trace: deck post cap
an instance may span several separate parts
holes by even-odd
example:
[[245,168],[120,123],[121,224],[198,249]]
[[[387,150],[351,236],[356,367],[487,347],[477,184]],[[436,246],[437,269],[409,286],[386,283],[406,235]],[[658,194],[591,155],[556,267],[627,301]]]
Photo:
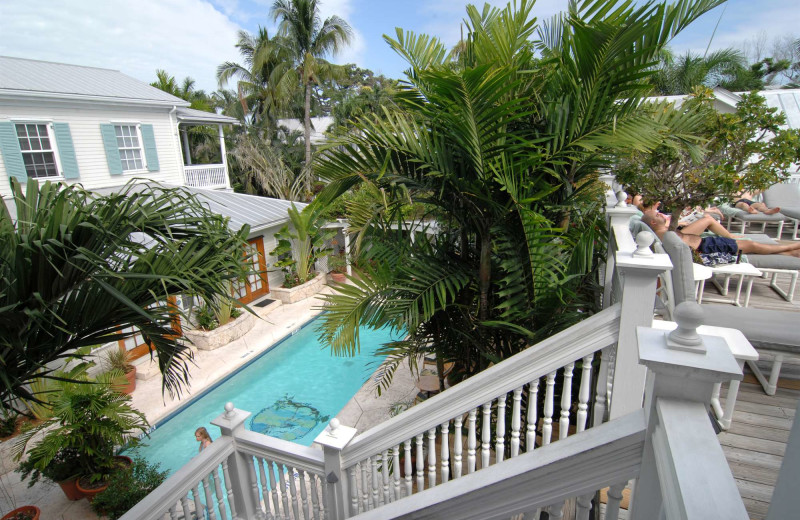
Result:
[[704,312],[701,306],[695,302],[687,301],[677,305],[673,314],[678,327],[667,335],[667,347],[671,349],[702,353],[707,352],[701,337],[697,332],[697,328],[702,324],[704,316]]
[[229,418],[232,417],[235,408],[233,403],[231,402],[227,402],[224,407],[225,411],[225,416]]

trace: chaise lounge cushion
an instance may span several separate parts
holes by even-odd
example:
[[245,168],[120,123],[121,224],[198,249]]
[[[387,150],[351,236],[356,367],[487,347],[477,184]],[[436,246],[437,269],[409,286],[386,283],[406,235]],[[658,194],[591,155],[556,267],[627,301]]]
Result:
[[800,219],[800,184],[796,183],[781,183],[772,186],[763,193],[764,202],[770,207],[780,207],[782,213],[791,218]]

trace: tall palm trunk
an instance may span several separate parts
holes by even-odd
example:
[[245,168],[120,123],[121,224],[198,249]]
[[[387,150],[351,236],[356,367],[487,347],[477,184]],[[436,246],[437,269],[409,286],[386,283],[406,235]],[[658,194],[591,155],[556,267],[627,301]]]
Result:
[[311,107],[311,82],[309,79],[305,85],[304,121],[305,154],[305,163],[307,168],[310,168],[311,162],[311,139],[310,141],[311,129],[310,113]]
[[480,304],[479,313],[479,319],[483,321],[488,319],[489,292],[491,275],[491,241],[488,231],[480,235],[479,242],[480,251],[479,278]]

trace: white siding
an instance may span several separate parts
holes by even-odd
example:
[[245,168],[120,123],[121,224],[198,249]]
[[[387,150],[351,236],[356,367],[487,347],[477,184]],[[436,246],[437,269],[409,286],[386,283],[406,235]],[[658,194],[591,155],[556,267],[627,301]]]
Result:
[[270,289],[279,287],[283,284],[284,274],[280,269],[275,267],[277,260],[277,256],[271,256],[270,253],[277,245],[277,241],[275,235],[281,228],[285,224],[280,224],[255,233],[250,236],[251,239],[261,234],[263,239],[264,249],[268,273],[268,280]]
[[[28,118],[32,120],[50,120],[69,124],[80,174],[79,178],[66,181],[81,184],[88,189],[122,185],[132,178],[137,177],[174,185],[183,185],[182,161],[176,137],[172,134],[177,125],[170,123],[170,109],[166,107],[130,107],[95,104],[77,104],[41,101],[34,104],[30,103],[1,101],[0,106],[0,121],[8,121],[13,118]],[[99,125],[127,121],[153,125],[160,171],[125,174],[112,176],[109,172]],[[10,184],[4,163],[0,159],[0,195],[7,199],[10,195]]]

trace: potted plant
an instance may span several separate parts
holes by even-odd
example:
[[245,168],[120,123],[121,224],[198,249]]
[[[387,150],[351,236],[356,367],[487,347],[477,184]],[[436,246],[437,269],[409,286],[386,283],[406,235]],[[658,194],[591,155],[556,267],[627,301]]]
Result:
[[124,376],[126,383],[118,386],[117,390],[124,394],[130,394],[135,390],[136,384],[136,367],[130,363],[130,354],[126,351],[113,347],[106,351],[103,361],[104,369],[109,372],[114,371],[121,372]]
[[98,514],[106,516],[111,520],[117,520],[146,496],[156,489],[166,479],[168,471],[159,471],[159,464],[152,464],[137,456],[133,461],[130,468],[115,471],[111,476],[106,489],[97,495],[92,503],[92,507]]
[[0,520],[38,520],[40,517],[40,510],[37,506],[28,505],[20,507],[14,509],[5,515]]
[[111,475],[121,464],[115,456],[118,447],[138,443],[138,435],[145,433],[149,425],[143,414],[130,405],[130,397],[114,390],[115,380],[122,375],[117,371],[100,374],[95,381],[90,381],[86,375],[87,364],[83,364],[80,377],[71,372],[71,380],[76,382],[64,383],[61,391],[52,399],[53,417],[20,435],[13,448],[17,461],[21,458],[32,438],[39,433],[44,434],[28,452],[28,465],[43,474],[59,453],[65,456],[69,454],[79,476],[77,486],[89,499],[104,489]]
[[41,471],[36,465],[36,459],[31,457],[23,461],[18,467],[16,471],[21,474],[21,480],[29,480],[28,487],[34,486],[43,477],[58,484],[69,501],[74,501],[85,497],[77,488],[77,480],[79,476],[77,458],[78,460],[77,450],[69,448],[59,450],[47,465]]
[[331,271],[330,274],[334,282],[339,283],[345,283],[347,279],[346,276],[347,266],[346,257],[342,254],[337,255],[332,255],[328,257],[328,266]]

